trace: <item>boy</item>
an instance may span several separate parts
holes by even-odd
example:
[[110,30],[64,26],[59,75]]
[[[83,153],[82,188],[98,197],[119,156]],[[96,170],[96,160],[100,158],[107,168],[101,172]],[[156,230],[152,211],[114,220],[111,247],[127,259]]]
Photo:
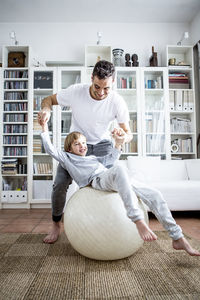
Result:
[[87,148],[86,140],[85,136],[78,132],[72,132],[66,137],[64,145],[64,151],[58,150],[52,145],[49,136],[47,122],[42,125],[42,131],[41,135],[46,152],[58,161],[59,161],[63,168],[67,169],[70,175],[76,182],[80,188],[89,185],[96,189],[111,191],[113,190],[119,192],[127,212],[127,216],[135,223],[141,238],[145,241],[152,241],[157,239],[157,236],[153,233],[149,227],[144,221],[144,217],[142,212],[134,201],[134,191],[143,201],[157,217],[172,238],[173,240],[173,248],[177,250],[184,250],[189,254],[195,256],[200,256],[199,252],[191,247],[187,240],[183,236],[181,228],[177,225],[170,212],[165,201],[160,192],[150,187],[142,185],[136,182],[130,183],[130,182],[126,169],[118,165],[117,165],[109,169],[105,168],[113,163],[119,158],[121,147],[125,140],[125,134],[121,128],[113,130],[113,137],[115,141],[115,147],[110,154],[108,154],[102,157],[86,156]]

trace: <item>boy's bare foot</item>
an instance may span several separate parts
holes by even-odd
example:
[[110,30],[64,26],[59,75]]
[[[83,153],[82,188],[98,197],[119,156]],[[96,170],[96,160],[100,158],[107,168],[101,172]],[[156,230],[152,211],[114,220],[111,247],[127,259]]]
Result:
[[141,237],[144,241],[153,241],[157,239],[157,237],[149,227],[144,221],[145,220],[139,220],[135,222],[136,225],[139,233]]
[[47,236],[43,239],[43,242],[48,244],[52,244],[56,242],[60,234],[61,224],[61,222],[53,222],[51,230]]
[[173,240],[172,244],[174,249],[177,250],[185,250],[189,255],[194,256],[200,256],[200,252],[197,250],[193,249],[187,240],[183,237],[177,240]]

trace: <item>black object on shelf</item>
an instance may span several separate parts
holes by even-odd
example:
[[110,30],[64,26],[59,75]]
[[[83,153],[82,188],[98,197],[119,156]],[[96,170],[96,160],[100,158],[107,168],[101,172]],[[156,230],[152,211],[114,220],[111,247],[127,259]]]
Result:
[[53,87],[53,72],[47,71],[49,72],[45,72],[35,71],[34,74],[34,89],[52,89]]

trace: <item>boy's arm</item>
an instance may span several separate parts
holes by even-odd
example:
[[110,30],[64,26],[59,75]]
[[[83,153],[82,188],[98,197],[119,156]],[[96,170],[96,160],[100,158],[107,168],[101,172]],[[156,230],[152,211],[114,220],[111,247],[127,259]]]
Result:
[[52,105],[58,105],[56,94],[53,94],[43,99],[41,105],[41,110],[38,114],[38,121],[41,126],[46,122],[48,122],[49,119],[51,114]]
[[67,160],[67,156],[66,156],[65,152],[62,151],[57,149],[52,145],[49,135],[47,122],[45,122],[42,126],[42,131],[41,136],[46,153],[47,153],[61,163],[64,168],[66,168],[65,164]]

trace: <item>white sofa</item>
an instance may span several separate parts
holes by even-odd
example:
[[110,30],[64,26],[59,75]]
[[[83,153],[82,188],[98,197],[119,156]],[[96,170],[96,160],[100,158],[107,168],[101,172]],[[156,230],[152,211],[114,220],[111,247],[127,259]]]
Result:
[[165,199],[168,204],[170,210],[175,211],[179,211],[200,210],[200,159],[174,160],[160,160],[160,158],[154,157],[136,157],[130,156],[124,161],[119,162],[124,165],[128,168],[130,175],[156,188],[161,191]]
[[[125,160],[121,160],[116,162],[127,167],[129,172],[129,176],[136,178],[136,179],[154,187],[161,191],[171,211],[181,211],[200,210],[200,159],[176,160],[160,160],[160,157],[136,157],[130,156]],[[78,187],[74,181],[69,188],[67,195],[67,201],[72,196],[74,192],[78,190]]]

